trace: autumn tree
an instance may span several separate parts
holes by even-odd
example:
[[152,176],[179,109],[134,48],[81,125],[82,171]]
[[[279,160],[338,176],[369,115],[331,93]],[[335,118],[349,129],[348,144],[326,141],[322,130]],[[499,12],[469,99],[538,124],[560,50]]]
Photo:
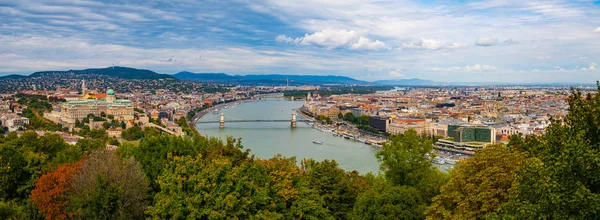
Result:
[[73,217],[73,213],[69,213],[67,209],[69,204],[68,193],[72,191],[69,184],[74,174],[81,169],[81,161],[73,164],[61,165],[53,172],[48,173],[42,176],[36,181],[34,190],[32,190],[32,195],[31,200],[40,212],[44,214],[46,219],[65,219]]

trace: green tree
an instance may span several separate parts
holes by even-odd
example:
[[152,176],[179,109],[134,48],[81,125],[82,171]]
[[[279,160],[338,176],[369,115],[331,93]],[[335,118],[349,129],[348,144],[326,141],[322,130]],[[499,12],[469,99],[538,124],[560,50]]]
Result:
[[341,119],[344,117],[343,113],[339,112],[341,113],[338,113],[338,118]]
[[433,145],[431,140],[426,138],[421,138],[416,131],[411,129],[402,134],[390,137],[390,141],[385,143],[382,148],[382,150],[376,153],[376,157],[381,163],[380,167],[388,180],[395,184],[403,185],[416,186],[422,183],[421,181],[430,175],[430,173],[434,171],[435,167],[432,166],[433,160],[432,153]]
[[146,200],[148,196],[149,183],[139,163],[132,158],[122,160],[116,152],[106,151],[102,150],[92,152],[87,158],[82,161],[80,171],[74,174],[71,178],[68,185],[71,190],[68,194],[69,211],[82,219],[142,219],[146,208]]
[[155,197],[155,205],[149,208],[148,213],[155,219],[169,218],[224,219],[230,218],[241,219],[254,219],[258,218],[275,219],[295,219],[299,218],[316,219],[331,219],[324,207],[324,203],[315,191],[310,189],[301,180],[300,170],[295,166],[295,160],[291,160],[277,157],[270,160],[249,161],[236,165],[226,158],[210,160],[203,160],[201,154],[195,158],[190,156],[174,157],[158,180],[162,190]]
[[354,117],[355,118],[353,114],[349,112],[347,113],[345,113],[343,117],[343,120],[346,121],[354,121]]
[[29,177],[28,173],[25,169],[27,165],[27,161],[21,152],[11,146],[4,146],[0,148],[0,198],[9,200],[20,197],[18,192],[18,188],[26,183]]
[[484,219],[494,215],[504,203],[509,200],[509,191],[512,186],[516,184],[517,175],[516,171],[522,167],[525,156],[520,152],[516,150],[511,150],[502,144],[490,145],[478,152],[475,156],[460,163],[460,165],[453,169],[451,173],[449,182],[442,186],[440,194],[434,198],[432,204],[427,211],[427,219]]
[[121,135],[124,139],[129,141],[138,140],[144,137],[144,133],[140,127],[139,126],[135,126],[133,127],[123,131]]
[[[568,100],[569,112],[563,120],[554,120],[542,136],[534,136],[526,138],[521,145],[521,149],[531,157],[524,161],[523,167],[517,171],[517,185],[511,191],[511,199],[501,208],[501,214],[520,219],[587,219],[596,218],[600,212],[600,176],[598,172],[600,166],[600,95],[589,93],[585,95],[579,90],[573,90]],[[597,91],[600,91],[599,83]]]
[[424,211],[427,205],[421,193],[417,188],[409,186],[399,186],[386,181],[380,178],[376,178],[372,183],[373,184],[372,189],[365,192],[359,195],[353,208],[353,219],[372,219],[376,220],[385,219],[424,219]]
[[112,126],[111,125],[109,122],[103,122],[102,127],[103,125],[103,128],[107,130],[108,129]]
[[360,176],[357,171],[347,172],[337,166],[338,165],[336,161],[325,160],[321,162],[318,162],[312,159],[306,159],[302,161],[302,167],[305,172],[307,180],[310,186],[318,191],[325,203],[325,207],[329,209],[333,217],[337,219],[349,219],[351,216],[354,204],[358,195],[370,188],[364,177]]

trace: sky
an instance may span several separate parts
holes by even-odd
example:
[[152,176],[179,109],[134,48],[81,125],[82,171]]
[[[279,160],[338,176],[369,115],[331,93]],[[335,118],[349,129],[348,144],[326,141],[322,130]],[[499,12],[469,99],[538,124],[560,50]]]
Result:
[[181,71],[226,73],[235,75],[258,74],[341,75],[367,81],[417,78],[443,82],[522,82],[526,83],[567,82],[593,83],[600,78],[600,0],[543,1],[531,0],[436,1],[372,0],[170,0],[120,1],[52,0],[0,0],[0,74],[16,73],[25,74],[45,70],[61,70],[106,67],[114,65],[148,69],[161,73],[173,74]]

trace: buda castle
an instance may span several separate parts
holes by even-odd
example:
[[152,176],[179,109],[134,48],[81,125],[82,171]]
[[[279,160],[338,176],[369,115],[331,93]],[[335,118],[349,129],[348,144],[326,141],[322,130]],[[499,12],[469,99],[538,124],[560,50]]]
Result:
[[121,121],[134,119],[134,110],[133,103],[129,100],[116,98],[115,93],[112,89],[108,89],[105,95],[94,92],[88,91],[85,85],[85,81],[82,82],[82,95],[80,100],[74,100],[65,102],[61,107],[61,119],[68,123],[75,123],[76,120],[81,120],[91,114],[99,116],[103,113],[107,115],[113,115],[115,119]]

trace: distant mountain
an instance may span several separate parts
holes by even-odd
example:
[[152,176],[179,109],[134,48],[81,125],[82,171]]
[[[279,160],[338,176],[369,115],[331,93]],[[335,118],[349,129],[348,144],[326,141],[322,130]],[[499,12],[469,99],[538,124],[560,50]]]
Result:
[[353,78],[342,76],[299,75],[285,75],[277,74],[255,75],[236,75],[234,76],[222,73],[201,73],[181,72],[173,75],[177,79],[191,80],[224,83],[254,85],[281,85],[286,84],[289,80],[289,83],[294,85],[319,84],[367,84],[366,82],[353,79]]
[[73,73],[77,75],[82,74],[95,74],[108,76],[127,79],[171,79],[175,77],[167,74],[159,74],[155,72],[148,70],[131,68],[127,67],[120,67],[117,66],[113,67],[93,69],[78,70],[58,71],[49,71],[35,72],[28,77],[36,77],[56,74],[60,74]]
[[195,73],[184,71],[171,75],[174,77],[178,79],[192,80],[201,81],[220,81],[235,80],[235,77],[228,75],[224,73]]
[[412,78],[413,79],[388,80],[384,80],[374,81],[373,84],[382,85],[437,85],[441,84],[430,80],[425,80],[416,78]]
[[11,75],[1,76],[0,79],[18,79],[27,78],[27,76],[23,75],[13,74],[9,74]]

